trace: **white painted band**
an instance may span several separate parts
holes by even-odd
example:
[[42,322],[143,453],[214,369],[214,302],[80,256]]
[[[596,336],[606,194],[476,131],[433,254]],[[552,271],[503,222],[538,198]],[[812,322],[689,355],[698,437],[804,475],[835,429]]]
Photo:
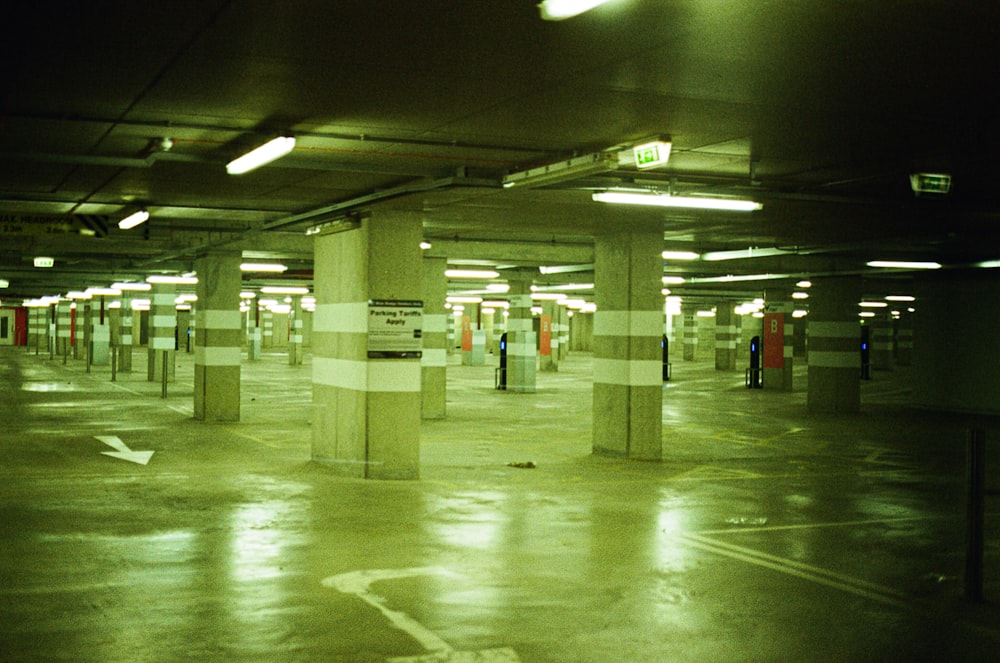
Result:
[[133,344],[133,338],[132,334],[122,334],[120,340],[120,345],[129,345],[129,346]]
[[317,305],[314,313],[313,324],[313,331],[324,333],[368,333],[368,302],[358,302],[356,303],[341,303]]
[[784,326],[784,335],[787,339],[793,336],[794,332],[794,325],[786,322]]
[[194,364],[202,366],[239,366],[241,362],[241,352],[239,347],[213,347],[195,346],[195,353]]
[[423,367],[447,367],[447,351],[444,349],[425,349],[422,350],[421,365]]
[[808,354],[808,364],[812,367],[835,368],[855,368],[860,369],[861,363],[860,352],[850,351],[810,351]]
[[662,311],[599,311],[595,312],[593,335],[598,336],[661,337],[664,330],[664,315]]
[[292,343],[298,344],[302,344],[303,342],[303,335],[301,334],[293,334],[290,339]]
[[150,349],[157,350],[175,350],[176,346],[174,338],[170,337],[154,337],[150,339],[149,345]]
[[313,384],[329,386],[357,391],[372,392],[421,392],[421,365],[419,361],[398,359],[358,361],[319,357],[313,357]]
[[261,332],[259,328],[253,328],[249,335],[252,340],[260,341],[261,337]]
[[735,325],[716,325],[715,329],[717,334],[734,334],[738,331]]
[[530,293],[528,294],[523,294],[509,295],[508,300],[511,308],[530,308],[533,303]]
[[300,330],[304,328],[304,321],[300,318],[296,318],[293,322],[293,326],[295,330]]
[[783,348],[783,356],[786,358],[792,358],[794,355],[794,350],[793,346],[789,345],[785,345]]
[[594,368],[594,382],[597,383],[629,386],[662,386],[662,361],[652,360],[627,360],[595,358],[593,362]]
[[171,307],[175,306],[176,294],[171,292],[172,293],[153,293],[150,298],[151,306]]
[[67,329],[60,329],[58,332],[57,337],[60,338],[70,338],[70,331]]
[[110,340],[110,327],[107,325],[95,325],[93,331],[93,339],[96,343],[96,341],[105,341],[105,342]]
[[423,316],[423,331],[427,333],[443,332],[447,332],[447,324],[448,316],[441,314],[425,314]]
[[196,313],[195,319],[197,327],[204,329],[219,330],[238,330],[242,328],[242,316],[238,310],[201,310]]
[[534,342],[509,342],[507,348],[508,356],[533,357],[537,356],[537,349]]
[[843,338],[860,339],[860,330],[857,322],[816,321],[810,321],[808,325],[809,335],[815,338]]
[[529,318],[509,318],[507,324],[507,330],[511,332],[525,332],[532,331],[533,327],[532,320]]
[[176,315],[153,315],[151,325],[156,328],[172,328],[177,326],[177,320]]

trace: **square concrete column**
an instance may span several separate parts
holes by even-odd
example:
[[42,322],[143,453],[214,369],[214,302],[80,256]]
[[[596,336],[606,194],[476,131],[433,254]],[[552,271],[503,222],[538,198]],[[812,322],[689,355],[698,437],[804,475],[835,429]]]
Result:
[[261,324],[261,309],[259,304],[256,299],[250,299],[249,304],[250,309],[248,312],[249,317],[248,326],[248,359],[255,362],[261,358],[263,342]]
[[447,294],[446,258],[422,258],[423,344],[421,363],[421,416],[425,419],[441,419],[446,417],[448,312],[445,306]]
[[269,310],[265,308],[260,313],[262,324],[262,340],[261,345],[262,349],[271,349],[274,345],[274,314]]
[[88,350],[91,354],[90,362],[94,365],[108,365],[110,361],[110,318],[105,295],[96,295],[91,304],[90,309],[91,322],[90,327],[91,334]]
[[594,372],[593,401],[593,453],[613,454],[641,460],[660,460],[662,456],[662,352],[660,344],[665,323],[661,290],[662,260],[661,256],[662,232],[658,227],[647,232],[624,232],[611,236],[599,236],[595,243],[595,298],[597,307],[593,328]]
[[568,311],[566,307],[558,304],[555,308],[555,313],[557,321],[556,326],[558,330],[558,347],[559,351],[558,356],[559,360],[563,360],[567,358],[570,347],[569,334],[570,336],[568,317]]
[[507,348],[508,353],[507,372],[507,390],[518,393],[532,393],[536,392],[537,336],[534,331],[531,310],[532,303],[530,286],[531,282],[525,279],[511,279],[508,297],[510,304],[507,326],[508,341]]
[[778,289],[765,291],[765,305],[761,336],[762,348],[762,381],[764,390],[793,391],[794,337],[794,327],[792,314],[791,294],[786,290]]
[[195,315],[194,327],[199,331],[194,338],[194,418],[202,421],[233,422],[240,420],[241,341],[242,317],[239,309],[241,280],[240,253],[213,254],[198,257],[195,268],[198,274],[197,295],[198,306]]
[[[381,212],[351,226],[315,235],[315,295],[317,300],[313,332],[313,390],[312,457],[343,475],[379,479],[415,479],[419,477],[419,440],[421,413],[421,371],[419,334],[415,352],[405,350],[414,346],[401,332],[408,326],[401,323],[399,337],[386,339],[376,336],[395,302],[402,316],[415,303],[420,314],[422,259],[419,243],[422,239],[422,222],[418,213],[397,211]],[[399,352],[375,352],[371,348],[399,348]]]
[[56,336],[57,340],[56,353],[62,356],[65,364],[71,350],[72,332],[72,318],[73,320],[72,302],[68,299],[59,301],[56,306]]
[[861,296],[861,277],[838,277],[814,281],[810,296],[810,312],[808,318],[809,343],[808,354],[808,410],[814,412],[858,412],[860,408],[860,330],[856,306]]
[[132,307],[132,298],[127,291],[122,293],[121,300],[121,306],[118,313],[118,330],[115,344],[118,352],[117,371],[122,372],[132,372],[132,354],[134,343],[134,317]]
[[682,353],[682,357],[684,361],[694,361],[696,357],[698,342],[698,320],[696,307],[692,306],[682,306],[682,340],[683,344]]
[[893,347],[893,321],[890,314],[886,311],[877,313],[875,318],[870,319],[871,336],[870,358],[872,370],[893,371],[895,367]]
[[304,319],[301,296],[294,296],[291,306],[290,319],[291,332],[289,338],[289,365],[294,366],[303,364],[304,359],[304,339],[303,335],[304,323]]
[[721,371],[733,371],[736,366],[736,333],[735,316],[732,303],[723,301],[718,303],[716,307],[715,326],[715,369]]
[[163,379],[163,372],[165,368],[168,381],[173,378],[175,371],[176,327],[177,323],[176,310],[176,288],[173,284],[153,284],[150,294],[151,303],[148,319],[148,358],[147,377],[148,381],[158,382]]

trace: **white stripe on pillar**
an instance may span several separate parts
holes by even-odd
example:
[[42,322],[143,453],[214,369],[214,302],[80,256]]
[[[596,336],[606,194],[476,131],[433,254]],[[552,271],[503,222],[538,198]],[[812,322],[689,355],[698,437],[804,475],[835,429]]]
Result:
[[658,360],[627,360],[594,358],[593,362],[594,370],[594,382],[598,383],[631,386],[662,386],[662,362]]
[[240,348],[236,347],[211,347],[195,346],[194,360],[196,365],[207,366],[239,366],[241,362],[241,355]]
[[421,365],[423,367],[443,367],[447,366],[447,349],[429,349],[425,348],[422,350]]
[[222,330],[237,330],[242,328],[242,315],[238,310],[234,311],[224,310],[199,310],[196,314],[196,327],[201,329]]
[[349,303],[321,304],[316,306],[313,321],[313,330],[317,332],[368,333],[368,302]]
[[650,336],[658,338],[662,337],[664,324],[663,319],[664,314],[660,311],[604,311],[598,310],[595,314],[593,328],[593,336],[618,336],[645,337]]
[[421,366],[419,362],[408,360],[362,361],[315,357],[313,361],[313,384],[317,384],[358,391],[375,392],[421,392]]

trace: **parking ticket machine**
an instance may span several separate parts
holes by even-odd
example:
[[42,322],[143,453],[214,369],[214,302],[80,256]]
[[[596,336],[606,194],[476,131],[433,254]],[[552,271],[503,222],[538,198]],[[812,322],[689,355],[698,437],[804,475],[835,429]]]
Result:
[[499,353],[499,366],[497,370],[496,389],[501,390],[506,390],[507,380],[507,340],[508,336],[506,332],[500,336]]
[[761,377],[761,340],[760,336],[755,336],[751,339],[750,346],[750,362],[746,374],[746,386],[749,388],[758,389],[762,388]]
[[670,381],[669,349],[669,340],[667,336],[663,335],[661,340],[662,358],[662,381]]
[[871,380],[870,341],[870,328],[864,325],[861,329],[861,340],[860,344],[861,360],[861,379],[866,380]]

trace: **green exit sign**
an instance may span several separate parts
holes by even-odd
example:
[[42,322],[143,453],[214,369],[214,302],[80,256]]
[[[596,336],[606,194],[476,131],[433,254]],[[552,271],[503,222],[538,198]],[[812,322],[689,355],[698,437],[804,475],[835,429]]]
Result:
[[951,176],[947,174],[931,173],[916,173],[910,175],[911,188],[915,194],[927,193],[938,194],[949,194],[951,186]]
[[635,146],[633,152],[636,167],[640,169],[648,169],[666,164],[669,158],[671,147],[671,142],[655,141]]

